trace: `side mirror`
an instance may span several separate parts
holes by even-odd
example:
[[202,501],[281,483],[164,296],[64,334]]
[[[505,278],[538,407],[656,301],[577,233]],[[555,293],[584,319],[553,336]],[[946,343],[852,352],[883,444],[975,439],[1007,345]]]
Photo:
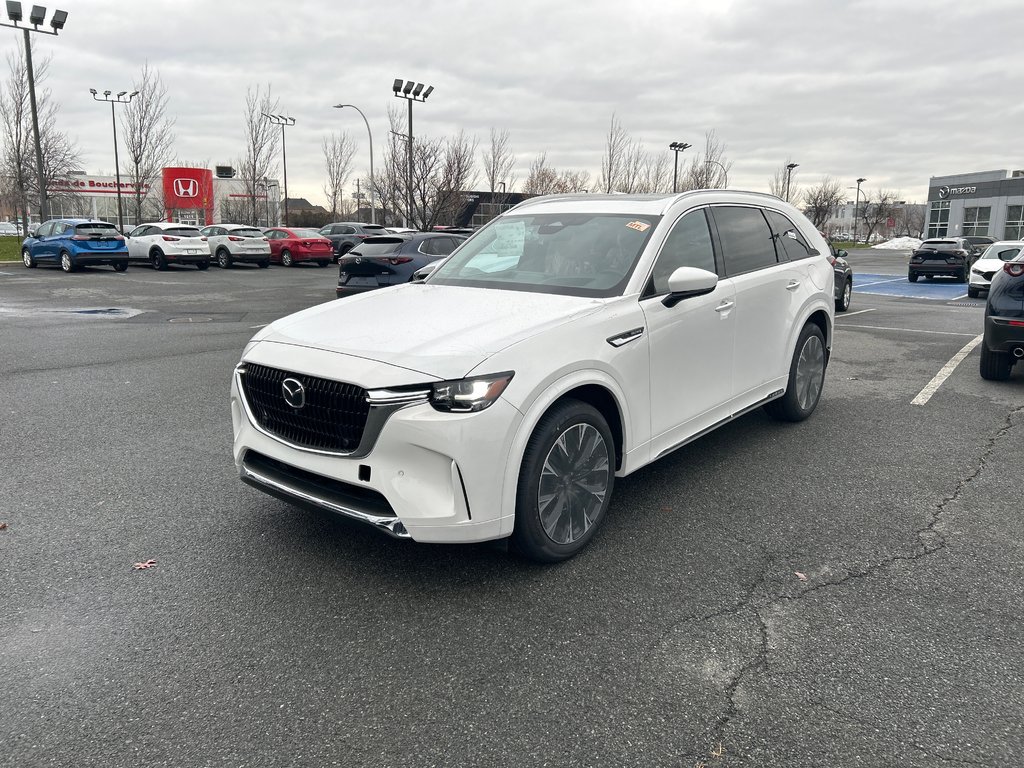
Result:
[[844,259],[848,257],[848,253],[847,251],[843,249],[839,249],[837,252],[837,257],[840,258],[844,258]]
[[671,275],[668,282],[669,294],[662,299],[662,303],[667,307],[672,307],[679,302],[685,299],[707,294],[713,292],[717,286],[718,278],[717,274],[706,270],[692,267],[679,267]]
[[424,282],[426,278],[436,270],[445,259],[438,259],[422,267],[414,272],[412,278],[412,282],[417,283]]

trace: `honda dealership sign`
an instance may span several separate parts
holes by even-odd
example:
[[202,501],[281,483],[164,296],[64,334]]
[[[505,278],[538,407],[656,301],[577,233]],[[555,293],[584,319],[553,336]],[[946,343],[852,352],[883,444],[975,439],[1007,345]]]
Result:
[[214,205],[213,182],[213,174],[210,169],[198,168],[163,168],[163,181],[164,204],[169,220],[197,220],[202,225],[212,222]]

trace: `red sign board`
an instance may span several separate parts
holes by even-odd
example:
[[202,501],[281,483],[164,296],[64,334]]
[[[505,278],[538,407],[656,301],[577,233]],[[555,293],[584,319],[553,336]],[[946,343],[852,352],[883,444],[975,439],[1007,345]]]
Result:
[[204,219],[212,217],[214,204],[213,183],[213,174],[211,170],[200,168],[163,168],[163,179],[164,206],[169,214],[174,210],[189,209],[203,209],[205,213]]

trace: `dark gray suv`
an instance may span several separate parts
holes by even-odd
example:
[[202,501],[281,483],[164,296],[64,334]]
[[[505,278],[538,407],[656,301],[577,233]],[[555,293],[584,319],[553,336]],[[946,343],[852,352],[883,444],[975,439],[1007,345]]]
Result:
[[330,239],[332,244],[333,256],[332,261],[337,262],[338,257],[346,253],[353,247],[367,237],[390,234],[382,225],[354,222],[338,222],[325,225],[318,231],[321,235]]

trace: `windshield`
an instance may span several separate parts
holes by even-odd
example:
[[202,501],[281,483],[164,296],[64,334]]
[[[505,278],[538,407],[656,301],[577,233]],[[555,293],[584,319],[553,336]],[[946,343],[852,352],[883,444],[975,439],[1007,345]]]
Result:
[[99,237],[106,237],[108,238],[120,236],[114,225],[108,223],[92,222],[91,223],[79,224],[75,226],[75,234],[80,236]]
[[981,259],[997,259],[1006,262],[1013,260],[1021,250],[1021,246],[993,245],[988,247],[981,257]]
[[592,297],[606,297],[620,295],[661,216],[591,213],[508,215],[495,220],[463,245],[428,278],[430,283]]

